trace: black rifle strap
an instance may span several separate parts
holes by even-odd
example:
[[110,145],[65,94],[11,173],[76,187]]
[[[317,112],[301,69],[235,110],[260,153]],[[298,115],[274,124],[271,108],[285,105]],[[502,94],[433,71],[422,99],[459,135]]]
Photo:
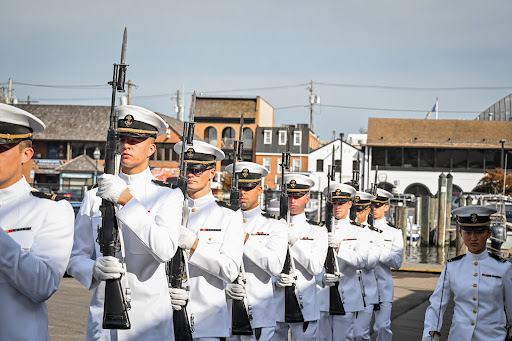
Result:
[[303,324],[303,332],[306,332],[307,329],[309,324],[309,321],[305,321]]
[[259,328],[255,328],[254,333],[256,340],[259,340],[261,336],[262,329],[261,327]]

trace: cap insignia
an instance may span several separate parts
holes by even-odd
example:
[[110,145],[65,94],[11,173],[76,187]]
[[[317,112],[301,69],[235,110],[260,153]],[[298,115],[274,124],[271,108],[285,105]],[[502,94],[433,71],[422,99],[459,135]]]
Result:
[[133,116],[131,115],[127,115],[124,120],[125,121],[125,125],[128,127],[130,127],[132,125],[133,121]]
[[249,170],[246,168],[244,168],[241,173],[244,178],[248,178],[247,177],[249,174]]
[[194,156],[195,152],[193,148],[189,148],[187,151],[187,156],[188,158],[192,158]]
[[471,221],[474,223],[476,223],[478,219],[478,215],[474,213],[469,217],[471,217]]
[[296,184],[296,180],[291,180],[290,182],[290,186],[291,188],[295,188]]
[[360,197],[358,196],[356,196],[355,199],[356,203],[360,201]]
[[341,190],[340,189],[336,189],[335,194],[335,196],[341,196]]

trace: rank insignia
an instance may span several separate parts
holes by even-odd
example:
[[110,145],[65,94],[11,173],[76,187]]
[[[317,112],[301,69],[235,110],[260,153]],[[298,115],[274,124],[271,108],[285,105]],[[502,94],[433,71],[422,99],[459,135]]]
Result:
[[341,190],[340,189],[336,189],[335,194],[335,196],[341,196]]
[[295,188],[296,184],[296,181],[295,180],[291,180],[290,182],[290,186],[291,188]]
[[474,213],[469,217],[471,217],[471,221],[474,223],[477,223],[478,217],[478,215]]
[[133,121],[133,116],[131,115],[127,115],[124,120],[126,126],[129,127],[132,125]]
[[246,168],[244,168],[241,173],[244,178],[248,178],[247,177],[249,174],[249,170]]
[[196,151],[192,148],[189,148],[187,151],[187,156],[188,158],[192,158],[194,156],[195,152]]

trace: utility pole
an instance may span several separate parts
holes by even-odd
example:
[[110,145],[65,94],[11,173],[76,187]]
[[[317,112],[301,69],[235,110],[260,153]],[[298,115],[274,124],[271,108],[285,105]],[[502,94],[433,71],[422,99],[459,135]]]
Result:
[[177,99],[176,97],[177,104],[175,106],[175,111],[177,116],[175,117],[179,120],[181,120],[182,114],[182,108],[180,98],[180,92],[178,88],[177,93]]
[[132,92],[132,88],[133,86],[137,88],[139,87],[130,80],[128,80],[127,83],[128,87],[127,104],[130,105],[131,105]]
[[35,100],[31,100],[31,96],[27,96],[27,100],[26,101],[22,100],[17,101],[20,103],[25,103],[29,105],[33,103],[39,103],[39,101]]
[[314,109],[313,111],[314,105],[315,104],[319,104],[320,102],[320,97],[314,93],[314,80],[311,80],[311,84],[309,89],[310,93],[310,130],[314,132],[313,119]]
[[12,92],[14,89],[12,87],[12,78],[9,78],[8,89],[7,105],[8,104],[12,104]]

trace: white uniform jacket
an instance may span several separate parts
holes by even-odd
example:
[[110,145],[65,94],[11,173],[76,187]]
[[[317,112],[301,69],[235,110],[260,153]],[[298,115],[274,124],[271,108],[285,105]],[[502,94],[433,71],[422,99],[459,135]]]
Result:
[[56,201],[37,197],[31,194],[32,189],[24,177],[8,188],[0,189],[0,300],[1,304],[0,313],[0,339],[5,340],[49,340],[47,307],[45,302],[57,289],[69,259],[73,241],[73,228],[74,214],[70,204],[64,200]]
[[[290,217],[289,229],[295,230],[300,239],[290,248],[290,256],[294,258],[295,263],[297,280],[296,285],[303,299],[303,308],[302,313],[305,321],[314,321],[320,319],[320,314],[318,302],[315,276],[322,272],[327,254],[327,231],[325,227],[317,224],[313,224],[308,221],[304,213]],[[277,306],[277,322],[284,322],[285,311],[284,296],[285,288],[275,288],[274,295]]]
[[[341,274],[338,289],[342,298],[345,311],[350,312],[360,311],[364,309],[364,304],[360,282],[358,276],[357,271],[365,266],[368,258],[368,250],[366,245],[361,243],[361,238],[364,231],[363,227],[351,222],[347,215],[347,218],[339,220],[335,219],[333,231],[341,242],[337,254],[339,268],[338,270]],[[325,268],[317,277],[318,292],[320,307],[320,311],[329,312],[329,296],[330,289],[322,284],[322,278]]]
[[375,272],[377,276],[378,283],[377,281],[380,298],[380,302],[393,302],[394,289],[391,271],[391,267],[398,269],[402,266],[403,242],[403,238],[401,230],[388,224],[384,218],[374,221],[373,226],[383,231],[381,235],[383,240],[381,254],[378,265],[375,268]]
[[430,299],[430,306],[426,309],[423,337],[428,337],[430,331],[440,331],[444,314],[452,292],[455,305],[448,341],[469,340],[504,341],[506,334],[505,326],[507,322],[505,312],[508,317],[508,324],[512,323],[512,264],[504,259],[490,254],[486,250],[482,254],[473,254],[469,252],[465,255],[455,257],[448,261],[439,279],[435,290]]
[[364,228],[364,232],[361,236],[361,243],[367,245],[368,251],[368,258],[365,266],[360,271],[363,283],[365,304],[368,305],[379,304],[379,296],[375,271],[375,268],[379,261],[382,250],[382,245],[383,241],[382,236],[382,231],[371,226],[366,223],[363,223]]
[[193,314],[194,320],[194,327],[193,338],[212,337],[228,337],[230,327],[225,291],[225,282],[231,282],[238,277],[242,260],[245,233],[242,226],[243,222],[241,210],[234,211],[222,202],[217,202],[211,192],[205,196],[194,200],[189,198],[189,216],[187,226],[199,239],[197,247],[189,259],[190,285],[190,299],[187,309],[189,314]]
[[[102,328],[105,286],[104,282],[94,281],[92,273],[95,257],[101,256],[100,248],[96,241],[98,229],[103,225],[99,210],[101,199],[96,195],[97,189],[90,190],[86,194],[76,219],[73,249],[67,272],[83,284],[86,288],[94,290],[90,305],[86,340],[174,340],[172,320],[172,311],[165,269],[165,262],[170,261],[177,250],[184,197],[180,190],[157,185],[152,182],[153,177],[148,167],[144,172],[133,175],[119,174],[127,184],[133,198],[117,212],[117,217],[121,224],[124,241],[128,282],[131,290],[131,310],[127,311],[131,324],[131,330],[106,330]],[[125,277],[121,277],[124,292]]]
[[276,324],[276,306],[274,300],[273,293],[272,276],[278,275],[281,271],[283,267],[286,255],[288,242],[287,229],[287,225],[284,219],[280,219],[276,216],[261,212],[261,208],[257,207],[249,211],[243,211],[244,223],[245,232],[250,235],[244,246],[244,254],[243,258],[247,283],[246,284],[246,289],[248,300],[252,307],[253,317],[251,324],[252,328],[267,327],[274,327]]

